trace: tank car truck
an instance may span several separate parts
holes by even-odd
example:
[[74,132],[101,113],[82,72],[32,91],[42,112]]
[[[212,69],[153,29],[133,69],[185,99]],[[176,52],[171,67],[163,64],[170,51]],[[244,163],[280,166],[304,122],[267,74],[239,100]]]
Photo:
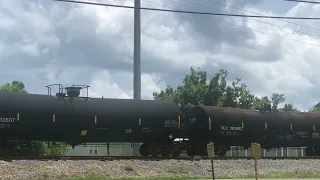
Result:
[[306,154],[308,156],[320,156],[320,113],[298,112],[286,112],[248,109],[202,106],[197,106],[192,108],[191,108],[184,114],[185,116],[186,135],[189,140],[186,147],[187,154],[190,156],[198,155],[205,156],[207,155],[206,148],[207,143],[214,142],[216,154],[219,156],[225,156],[227,150],[229,150],[231,146],[242,146],[246,149],[250,147],[251,143],[255,142],[260,143],[262,148],[267,149],[283,147],[307,147]]
[[[178,156],[182,150],[176,147],[174,140],[179,132],[180,126],[180,109],[174,102],[161,100],[137,100],[125,99],[91,98],[88,97],[88,86],[76,85],[64,88],[61,84],[53,84],[58,86],[59,91],[53,96],[51,94],[51,88],[53,85],[48,86],[48,95],[0,92],[0,135],[2,144],[7,144],[9,140],[25,140],[29,141],[33,140],[44,141],[65,142],[73,146],[88,142],[144,142],[140,148],[140,154],[144,156],[161,154],[165,156],[171,155]],[[87,96],[80,96],[80,91],[87,88]]]

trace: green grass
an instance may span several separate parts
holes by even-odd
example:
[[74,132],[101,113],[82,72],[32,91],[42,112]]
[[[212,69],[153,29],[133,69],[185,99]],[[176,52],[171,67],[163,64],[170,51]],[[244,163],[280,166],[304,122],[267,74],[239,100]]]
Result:
[[172,166],[167,169],[167,172],[174,174],[179,174],[188,173],[188,172],[184,166],[180,165],[175,165],[177,166]]
[[129,164],[127,164],[123,167],[125,171],[134,171],[133,165]]
[[[291,179],[298,178],[304,178],[308,179],[313,178],[320,178],[320,174],[302,174],[286,173],[278,173],[280,174],[276,174],[271,176],[257,176],[260,178],[264,178],[281,179],[286,179],[293,178]],[[253,174],[251,175],[244,176],[242,177],[238,177],[241,178],[246,179],[255,178],[255,175]],[[236,178],[231,178],[234,179]],[[231,179],[230,177],[229,179]]]
[[113,179],[103,178],[91,177],[89,178],[80,178],[70,179],[73,180],[186,180],[191,179],[189,180],[196,179],[202,179],[200,178],[125,178]]
[[[303,178],[307,179],[314,178],[320,178],[320,173],[319,175],[301,174],[293,174],[287,173],[285,174],[279,174],[271,176],[259,176],[259,179],[268,178],[275,179],[279,179],[298,178]],[[206,179],[213,179],[210,177],[205,177],[201,178],[197,177],[195,178],[189,177],[191,178],[180,177],[182,178],[126,178],[112,179],[115,180],[187,180]],[[251,175],[236,177],[228,178],[230,177],[215,177],[215,179],[255,179],[255,177],[253,173],[252,175]],[[80,178],[70,179],[73,180],[112,180],[108,178],[103,178],[91,177],[89,178]],[[171,173],[178,173],[175,171]],[[180,171],[179,167],[177,171]]]

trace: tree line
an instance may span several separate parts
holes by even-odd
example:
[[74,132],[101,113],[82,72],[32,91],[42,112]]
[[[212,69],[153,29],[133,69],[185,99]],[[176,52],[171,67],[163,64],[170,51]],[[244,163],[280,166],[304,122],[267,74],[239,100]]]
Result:
[[[271,94],[271,96],[264,96],[260,98],[256,96],[250,91],[245,83],[241,82],[241,78],[236,78],[229,86],[227,82],[228,71],[221,69],[210,78],[208,76],[207,72],[199,69],[201,68],[195,69],[191,67],[189,74],[185,75],[181,84],[175,89],[170,86],[168,86],[160,92],[154,92],[152,97],[156,100],[171,100],[178,104],[182,111],[190,107],[198,105],[213,106],[227,107],[247,109],[268,109],[280,111],[294,111],[299,112],[300,110],[295,107],[292,103],[285,103],[283,108],[278,108],[279,104],[284,103],[286,99],[284,94],[278,93],[276,92]],[[315,112],[320,111],[320,102],[309,111]]]

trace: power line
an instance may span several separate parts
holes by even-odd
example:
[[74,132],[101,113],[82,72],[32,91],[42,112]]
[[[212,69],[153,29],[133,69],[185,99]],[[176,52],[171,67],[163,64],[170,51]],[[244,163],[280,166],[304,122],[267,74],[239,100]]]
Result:
[[[204,16],[204,18],[206,18],[216,21],[224,23],[230,25],[242,28],[247,30],[254,31],[265,34],[273,36],[280,38],[289,40],[302,43],[305,44],[311,45],[313,46],[320,47],[320,45],[308,43],[306,42],[294,39],[293,39],[286,37],[275,34],[270,33],[255,29],[247,27],[240,25],[233,24],[228,22],[217,19],[215,19],[211,17]],[[178,8],[173,8],[168,6],[157,3],[156,3],[148,0],[144,0],[142,1],[148,2],[153,4],[157,4],[157,5],[173,9],[177,9]]]
[[[301,31],[297,30],[287,27],[274,24],[270,23],[255,19],[252,18],[248,18],[248,19],[262,23],[263,23],[274,26],[285,29],[287,29],[297,32],[313,36],[318,37],[320,37],[319,35],[315,35],[315,34],[308,33]],[[186,2],[188,3],[200,6],[207,8],[213,9],[214,10],[224,12],[228,12],[226,11],[222,11],[222,10],[211,7],[201,4],[196,3],[186,0],[181,0]],[[221,4],[223,3],[218,3]]]
[[[298,19],[303,20],[301,19],[308,20],[320,20],[320,18],[301,17],[293,17],[275,16],[258,16],[248,15],[230,14],[217,13],[203,12],[190,11],[178,10],[172,10],[164,9],[150,8],[140,7],[139,9],[143,10],[158,11],[168,12],[183,13],[192,14],[207,15],[224,16],[243,17],[265,18],[278,19]],[[132,6],[116,5],[112,4],[98,3],[87,2],[72,0],[51,0],[54,1],[67,2],[72,3],[83,4],[101,6],[112,7],[125,8],[130,9],[134,9],[134,7]]]
[[301,0],[283,0],[286,1],[298,2],[307,3],[316,4],[320,4],[320,2],[311,1]]
[[[236,9],[246,12],[247,12],[258,15],[264,15],[262,14],[251,11],[241,8],[226,4],[225,3],[217,2],[214,0],[207,0],[210,1],[213,3],[222,5]],[[320,29],[319,29],[312,27],[296,23],[280,19],[276,19],[276,20],[292,24],[307,28],[309,28],[315,30],[320,31]]]

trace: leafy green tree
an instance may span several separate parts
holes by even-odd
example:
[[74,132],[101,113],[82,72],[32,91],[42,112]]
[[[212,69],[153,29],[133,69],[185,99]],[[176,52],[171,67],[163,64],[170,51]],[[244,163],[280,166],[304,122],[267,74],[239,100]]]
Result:
[[[154,91],[153,95],[154,99],[162,99],[171,100],[180,105],[182,111],[186,108],[198,105],[229,107],[247,109],[270,110],[293,111],[300,111],[292,104],[286,103],[283,108],[278,108],[278,105],[286,101],[284,94],[273,93],[270,99],[267,95],[260,98],[252,94],[245,83],[242,83],[240,78],[236,78],[232,83],[227,83],[228,72],[222,68],[210,78],[209,78],[206,71],[203,71],[198,68],[197,70],[191,67],[190,69],[190,73],[185,76],[181,84],[175,89],[169,85],[165,90],[163,90],[159,93]],[[320,101],[312,110],[320,112]]]
[[320,102],[319,102],[309,111],[312,112],[320,112]]
[[259,110],[271,110],[271,100],[269,100],[268,96],[264,96],[261,98],[255,97],[254,100],[254,107]]
[[[1,148],[0,151],[0,155],[9,156],[34,156],[53,155],[61,155],[66,151],[70,148],[69,147],[63,146],[58,146],[60,145],[48,147],[47,143],[46,142],[42,142],[32,141],[30,145],[31,146],[28,146],[24,144],[19,144],[10,148]],[[12,92],[25,93],[29,93],[25,90],[25,86],[23,82],[19,81],[13,81],[10,83],[4,84],[4,85],[0,87],[0,91],[5,92]]]
[[207,83],[208,79],[206,72],[199,69],[195,71],[192,67],[190,70],[190,74],[186,75],[183,80],[182,84],[178,86],[176,90],[169,86],[163,91],[159,93],[155,92],[153,94],[154,99],[165,99],[172,100],[178,104],[179,104],[182,110],[186,108],[191,107],[195,105],[216,105],[221,104],[223,94],[227,85],[226,79],[227,73],[226,71],[222,70],[215,74],[215,76],[211,78],[209,84]]
[[295,107],[294,106],[292,103],[286,103],[283,108],[279,109],[282,111],[287,112],[292,112],[290,111],[296,112],[300,112],[300,110],[299,110]]
[[205,71],[201,71],[199,68],[196,70],[191,67],[190,73],[185,76],[181,85],[178,85],[177,89],[173,89],[171,86],[167,86],[167,88],[159,93],[155,92],[153,94],[154,99],[164,99],[171,100],[180,105],[181,109],[183,110],[186,108],[191,107],[197,105],[216,106],[229,107],[252,108],[254,105],[254,95],[247,89],[247,85],[244,83],[240,83],[242,79],[238,78],[229,85],[227,85],[227,80],[228,72],[222,69],[217,72],[212,78],[208,79],[207,73]]
[[45,154],[47,155],[54,156],[59,156],[63,155],[66,151],[68,151],[72,149],[69,145],[68,147],[65,143],[61,143],[51,142],[50,143],[46,143],[47,146]]
[[284,94],[274,93],[273,93],[271,98],[272,104],[272,108],[273,110],[277,110],[278,109],[278,105],[283,102],[285,101],[285,99]]
[[[213,77],[209,78],[206,71],[202,71],[199,67],[196,71],[192,66],[190,69],[190,73],[185,76],[181,84],[175,89],[168,85],[167,88],[159,93],[154,91],[153,95],[154,99],[164,99],[171,100],[180,105],[182,111],[186,108],[198,105],[214,106],[229,107],[248,109],[252,108],[262,110],[278,110],[278,106],[281,103],[285,102],[285,98],[284,94],[273,93],[270,99],[266,96],[259,98],[252,94],[245,83],[241,83],[241,79],[237,78],[228,85],[227,81],[228,73],[226,70],[222,69],[215,73]],[[279,110],[286,111],[298,111],[297,108],[293,107],[293,104],[285,104],[285,107]],[[319,104],[319,110],[320,108],[320,102]]]
[[153,95],[154,99],[156,100],[165,99],[173,101],[178,104],[179,103],[179,99],[177,91],[172,88],[171,86],[167,86],[165,90],[163,92],[163,90],[159,93],[154,92]]
[[25,86],[23,82],[19,81],[12,81],[12,83],[7,83],[4,85],[0,87],[0,91],[5,92],[14,92],[27,93],[26,89],[25,91]]
[[212,77],[208,85],[206,85],[208,88],[207,87],[207,91],[203,97],[204,99],[203,101],[205,106],[216,106],[225,105],[232,102],[232,98],[231,98],[233,93],[229,87],[228,97],[226,97],[227,89],[227,78],[228,72],[222,69]]
[[233,81],[231,86],[227,86],[226,90],[225,91],[224,96],[221,97],[222,101],[222,102],[221,106],[226,107],[240,108],[245,109],[249,109],[254,107],[254,96],[248,89],[247,91],[247,86],[244,82],[240,84],[241,79],[240,78],[236,78],[236,81]]

